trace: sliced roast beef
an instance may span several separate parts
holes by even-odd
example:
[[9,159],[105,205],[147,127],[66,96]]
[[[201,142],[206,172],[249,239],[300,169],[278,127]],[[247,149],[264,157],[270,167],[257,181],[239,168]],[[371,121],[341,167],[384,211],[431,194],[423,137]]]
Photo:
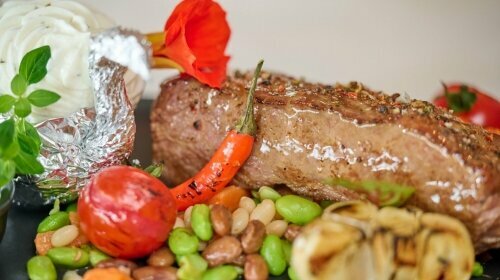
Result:
[[[361,197],[358,193],[340,186],[330,186],[323,183],[326,178],[339,178],[355,181],[372,180],[387,181],[416,187],[416,191],[409,203],[425,210],[447,214],[456,217],[466,224],[478,252],[500,246],[500,136],[484,131],[480,126],[463,123],[449,113],[423,101],[408,99],[398,94],[388,95],[366,89],[359,83],[333,86],[309,83],[279,74],[263,73],[260,78],[255,98],[258,129],[253,154],[235,178],[235,183],[251,188],[263,186],[286,186],[297,193],[318,199],[339,200],[355,199]],[[237,73],[228,78],[220,90],[209,88],[188,77],[175,78],[164,83],[151,115],[154,159],[165,163],[164,179],[172,185],[179,183],[193,175],[209,160],[228,130],[232,128],[243,112],[251,74]]]

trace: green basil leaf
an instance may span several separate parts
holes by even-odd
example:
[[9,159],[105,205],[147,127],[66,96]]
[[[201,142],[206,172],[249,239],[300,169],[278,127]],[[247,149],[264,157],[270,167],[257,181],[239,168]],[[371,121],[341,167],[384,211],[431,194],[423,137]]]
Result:
[[33,105],[39,107],[44,107],[52,104],[56,102],[60,99],[60,95],[56,93],[47,90],[39,89],[40,90],[36,90],[29,95],[28,98],[29,102]]
[[21,118],[24,118],[31,114],[31,105],[29,101],[25,98],[20,98],[15,104],[14,111],[17,116]]
[[14,178],[16,169],[15,164],[12,160],[6,160],[0,159],[0,186],[2,186],[6,184]]
[[18,96],[22,96],[26,91],[28,85],[26,79],[22,76],[19,74],[18,74],[12,79],[11,84],[11,89],[14,94]]
[[11,159],[17,156],[20,150],[20,146],[18,142],[16,141],[15,141],[11,143],[11,145],[2,151],[2,158],[7,159]]
[[21,150],[25,152],[34,156],[38,155],[40,151],[40,146],[41,145],[37,144],[36,140],[30,137],[23,133],[18,133],[17,138],[18,136],[18,142]]
[[37,154],[38,154],[40,146],[42,142],[39,134],[36,128],[30,123],[24,120],[21,120],[24,122],[25,134],[32,139],[37,146],[38,146],[38,150]]
[[12,118],[5,121],[0,124],[0,149],[4,150],[8,148],[14,141],[15,135],[15,122]]
[[13,96],[7,95],[1,95],[0,98],[0,113],[6,113],[10,111],[14,105],[16,101],[16,100]]
[[31,155],[21,150],[17,156],[13,159],[16,165],[16,172],[19,174],[39,174],[43,173],[44,169],[44,168],[39,161],[38,163],[37,157],[33,155]]
[[51,57],[51,51],[49,46],[42,46],[27,53],[23,58],[20,64],[19,73],[22,77],[23,76],[28,83],[28,85],[36,83],[42,80],[46,76],[47,72],[47,68],[46,68],[48,61]]

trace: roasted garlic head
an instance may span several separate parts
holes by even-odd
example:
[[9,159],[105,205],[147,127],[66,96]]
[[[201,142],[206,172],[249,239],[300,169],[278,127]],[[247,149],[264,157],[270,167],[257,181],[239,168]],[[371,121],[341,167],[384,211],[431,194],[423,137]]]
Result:
[[380,209],[370,203],[358,201],[336,203],[326,208],[322,217],[305,227],[294,243],[291,262],[299,278],[303,280],[343,279],[356,280],[420,279],[424,280],[443,279],[449,280],[470,278],[474,261],[474,251],[468,232],[462,223],[455,219],[441,214],[424,213],[417,209],[410,209],[387,207]]

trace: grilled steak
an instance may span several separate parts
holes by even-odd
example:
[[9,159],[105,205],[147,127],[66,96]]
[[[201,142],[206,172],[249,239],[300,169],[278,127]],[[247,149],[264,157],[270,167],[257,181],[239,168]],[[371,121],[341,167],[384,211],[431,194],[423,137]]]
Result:
[[[334,187],[323,184],[324,179],[335,177],[354,181],[369,180],[387,181],[416,187],[416,192],[408,203],[426,210],[446,214],[459,218],[467,226],[478,252],[500,246],[500,136],[486,132],[479,126],[463,123],[449,113],[423,101],[406,100],[397,94],[389,95],[364,89],[360,83],[332,86],[309,83],[273,73],[262,73],[255,97],[258,132],[253,153],[235,179],[235,183],[249,187],[285,185],[297,193],[318,199],[343,200],[360,198],[356,192],[339,186]],[[177,184],[195,174],[210,158],[229,129],[236,123],[243,111],[251,74],[237,73],[227,79],[221,90],[211,89],[188,77],[181,77],[164,83],[151,115],[154,159],[165,163],[164,179],[171,184]]]

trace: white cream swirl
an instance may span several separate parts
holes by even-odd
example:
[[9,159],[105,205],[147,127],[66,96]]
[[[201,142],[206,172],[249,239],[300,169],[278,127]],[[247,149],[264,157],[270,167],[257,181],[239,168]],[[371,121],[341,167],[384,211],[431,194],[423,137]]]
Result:
[[17,72],[21,59],[28,51],[44,45],[49,45],[53,54],[48,64],[48,74],[42,81],[29,87],[28,91],[42,88],[56,92],[62,96],[57,103],[45,108],[34,108],[29,120],[37,122],[56,117],[65,117],[81,108],[93,106],[94,102],[88,68],[88,55],[91,35],[115,25],[111,20],[75,1],[61,0],[30,0],[28,1],[7,1],[0,8],[0,93],[10,93],[10,81]]

